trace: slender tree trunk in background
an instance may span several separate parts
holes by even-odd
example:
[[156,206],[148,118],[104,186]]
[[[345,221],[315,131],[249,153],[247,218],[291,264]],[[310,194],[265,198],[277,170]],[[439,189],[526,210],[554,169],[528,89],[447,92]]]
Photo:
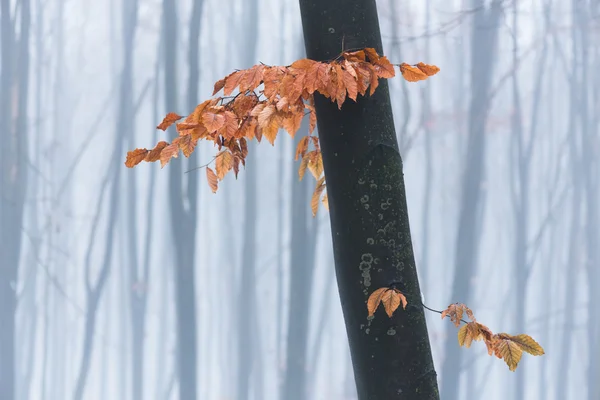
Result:
[[133,130],[134,107],[133,100],[133,50],[137,20],[137,0],[124,0],[123,17],[123,63],[120,80],[120,91],[114,149],[110,162],[109,170],[112,171],[106,239],[101,268],[95,285],[92,285],[90,275],[90,262],[89,255],[86,261],[86,304],[87,304],[82,357],[74,394],[74,400],[82,400],[90,368],[97,315],[101,298],[111,269],[113,252],[114,236],[118,211],[121,176],[121,157],[127,133]]
[[[531,120],[529,134],[525,135],[523,124],[521,94],[517,74],[519,68],[518,63],[519,52],[518,41],[518,11],[516,3],[513,10],[513,60],[512,83],[513,99],[511,156],[512,162],[510,163],[513,173],[510,185],[514,210],[514,225],[515,229],[514,242],[514,280],[516,288],[514,318],[514,328],[516,332],[525,332],[526,302],[526,291],[532,267],[531,262],[527,259],[528,253],[528,243],[530,207],[530,174],[533,151],[533,145],[538,132],[539,110],[541,102],[543,81],[547,67],[546,63],[548,42],[547,34],[542,46],[539,62],[535,63],[539,66],[535,81]],[[515,400],[520,400],[524,399],[525,383],[525,373],[522,372],[516,376],[515,393]],[[548,28],[546,24],[546,34]]]
[[[28,160],[28,135],[27,116],[29,67],[30,0],[22,0],[20,10],[20,22],[11,20],[11,1],[3,0],[0,3],[1,72],[0,81],[0,142],[3,150],[0,158],[0,321],[0,398],[4,400],[13,400],[15,396],[15,326],[17,299],[16,292],[22,240],[22,226],[25,198],[28,182],[27,164]],[[18,22],[19,38],[16,34]]]
[[[197,341],[195,278],[195,258],[198,194],[198,176],[193,173],[187,174],[187,181],[185,187],[182,161],[173,164],[169,170],[169,198],[173,239],[176,254],[175,277],[175,299],[177,342],[177,375],[179,379],[179,399],[195,400],[197,395]],[[163,0],[163,17],[164,53],[163,58],[164,62],[165,106],[169,111],[178,109],[177,81],[177,50],[178,46],[177,31],[178,27],[177,4],[176,0]],[[193,169],[196,165],[196,154],[189,158],[188,168]],[[178,135],[174,129],[169,129],[171,139]]]
[[600,336],[600,324],[598,320],[598,311],[595,306],[600,300],[599,292],[597,287],[600,282],[600,254],[598,250],[600,243],[600,236],[598,232],[599,217],[598,212],[599,201],[598,190],[598,158],[600,141],[598,135],[598,103],[592,100],[597,100],[598,94],[592,90],[598,88],[597,61],[594,69],[590,70],[590,63],[594,61],[594,55],[598,54],[597,43],[590,41],[590,31],[593,17],[598,17],[598,4],[592,5],[582,1],[575,1],[573,10],[576,20],[576,25],[580,38],[580,62],[581,72],[580,85],[578,90],[581,134],[581,163],[584,187],[585,205],[585,237],[586,251],[585,266],[588,286],[587,327],[588,358],[587,362],[588,400],[596,400],[600,398],[600,391],[598,359],[600,352],[600,345],[597,340]]
[[[127,196],[125,200],[127,221],[125,234],[127,239],[127,271],[125,275],[126,289],[130,306],[130,320],[131,328],[129,332],[131,349],[130,359],[131,377],[131,400],[143,400],[144,343],[145,337],[144,333],[146,317],[149,261],[149,244],[152,227],[151,209],[147,210],[149,216],[145,234],[145,249],[143,265],[139,262],[138,243],[139,234],[138,229],[137,211],[138,204],[136,171],[130,170],[127,177]],[[124,43],[126,43],[126,51],[133,51],[135,32],[137,26],[138,6],[138,0],[123,0],[123,6],[122,13],[123,17]],[[130,128],[120,133],[127,138],[130,147],[134,148],[135,112],[123,116],[128,119],[123,123]],[[128,99],[131,103],[127,106],[131,111],[135,108],[131,94]],[[151,208],[153,197],[151,191],[147,197]],[[133,76],[122,75],[121,79],[133,79]],[[133,73],[133,67],[126,72]],[[150,190],[152,190],[153,181],[151,181]]]
[[[469,303],[471,296],[471,278],[475,276],[479,241],[479,235],[483,206],[481,185],[484,179],[486,132],[486,122],[490,104],[490,91],[495,61],[499,23],[502,12],[501,0],[493,0],[489,10],[485,9],[483,0],[473,0],[473,8],[478,10],[474,12],[471,48],[471,91],[468,142],[465,170],[461,191],[461,201],[455,255],[455,268],[451,296],[452,302]],[[455,340],[450,339],[456,335],[456,328],[451,324],[447,324],[447,331],[442,374],[442,399],[447,400],[455,400],[459,399],[460,379],[463,352],[459,351],[459,346]]]
[[[381,80],[380,85],[373,96],[359,98],[357,103],[348,100],[341,109],[320,95],[314,96],[328,192],[336,272],[342,307],[348,336],[359,400],[384,399],[389,400],[440,399],[423,310],[420,304],[420,291],[412,247],[401,158],[395,133],[387,81]],[[300,4],[307,57],[320,61],[333,59],[339,54],[343,40],[346,48],[372,47],[382,54],[381,38],[375,0],[365,0],[348,3],[344,0],[301,0]],[[407,295],[410,304],[406,310],[399,309],[391,319],[378,310],[374,319],[367,320],[366,299],[376,289],[389,286],[394,283]]]
[[[307,400],[307,379],[309,370],[307,365],[308,343],[310,328],[310,316],[314,269],[315,262],[314,257],[316,244],[315,239],[316,235],[312,232],[311,225],[315,225],[317,220],[312,217],[310,205],[310,196],[314,187],[314,180],[308,176],[300,182],[297,168],[292,168],[291,186],[291,241],[289,295],[289,302],[285,376],[280,400]],[[300,139],[308,134],[308,121],[306,117],[302,122],[302,126],[296,134],[294,144],[294,150]]]
[[[254,320],[257,316],[256,311],[256,222],[258,217],[257,212],[257,164],[258,159],[255,154],[255,149],[250,148],[245,170],[244,231],[241,259],[241,274],[238,282],[239,322],[237,335],[238,343],[237,400],[246,400],[250,398],[250,392],[252,381],[257,382],[257,367],[259,334],[257,325]],[[247,24],[243,32],[244,41],[242,41],[241,58],[246,67],[254,65],[256,57],[256,46],[258,42],[258,26],[259,22],[258,5],[258,0],[244,0],[242,8],[242,15]]]

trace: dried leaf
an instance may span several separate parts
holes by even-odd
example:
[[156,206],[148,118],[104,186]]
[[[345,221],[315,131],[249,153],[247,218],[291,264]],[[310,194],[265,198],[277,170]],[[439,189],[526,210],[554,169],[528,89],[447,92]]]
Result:
[[322,199],[322,202],[326,210],[329,211],[328,195],[329,194],[325,193]]
[[414,82],[427,79],[428,76],[421,70],[406,63],[401,63],[400,68],[401,72],[404,79],[410,82]]
[[169,162],[171,158],[176,158],[178,157],[179,149],[178,142],[174,141],[172,143],[164,148],[160,154],[160,156],[161,168],[162,168]]
[[166,131],[170,125],[171,126],[174,123],[184,117],[178,115],[178,114],[171,112],[169,112],[164,118],[162,122],[157,126],[157,129],[162,129],[160,130]]
[[233,157],[230,151],[224,150],[219,153],[216,157],[215,161],[216,175],[219,180],[222,180],[229,170],[233,169]]
[[295,157],[295,160],[298,160],[299,156],[303,158],[307,151],[309,142],[309,138],[308,136],[304,136],[304,137],[300,139],[297,145]]
[[381,299],[385,292],[389,290],[389,288],[384,287],[376,290],[370,295],[367,301],[368,316],[370,317],[374,316],[374,314],[381,301]]
[[440,70],[437,66],[433,65],[426,64],[422,62],[419,62],[416,67],[428,76],[432,76],[438,73]]
[[139,148],[132,151],[128,151],[126,159],[125,164],[128,168],[132,168],[136,165],[142,162],[146,157],[149,152],[150,151],[144,148]]
[[217,193],[216,192],[218,188],[218,181],[217,177],[215,173],[211,168],[207,167],[206,168],[207,179],[210,187],[213,193]]
[[148,154],[146,156],[145,161],[150,162],[154,162],[160,160],[160,155],[162,151],[165,147],[169,145],[170,144],[165,141],[162,141],[158,142],[154,149],[150,150]]
[[325,188],[324,182],[325,178],[325,177],[320,178],[317,183],[311,199],[311,208],[313,217],[317,215],[316,214],[318,210],[319,201],[322,193]]

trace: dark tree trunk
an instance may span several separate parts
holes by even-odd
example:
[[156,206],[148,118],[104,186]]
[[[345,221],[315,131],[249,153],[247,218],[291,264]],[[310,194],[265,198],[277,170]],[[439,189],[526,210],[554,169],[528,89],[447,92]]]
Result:
[[[21,1],[19,29],[15,26],[17,22],[11,18],[10,0],[2,0],[0,4],[1,69],[0,86],[0,141],[2,148],[0,159],[0,325],[0,399],[12,400],[15,398],[15,323],[17,300],[16,290],[18,281],[18,272],[22,241],[22,225],[28,176],[27,172],[28,152],[27,114],[29,70],[30,0]],[[21,35],[16,35],[17,30]]]
[[[171,225],[173,233],[173,242],[176,254],[175,277],[175,297],[177,344],[177,375],[179,379],[179,399],[195,400],[197,393],[197,344],[196,340],[197,334],[195,294],[195,249],[197,224],[198,184],[198,175],[193,173],[187,174],[187,180],[184,181],[182,161],[172,163],[169,173],[169,196],[171,216]],[[177,90],[177,50],[178,46],[177,31],[178,27],[177,2],[173,0],[163,0],[163,9],[164,63],[165,106],[168,111],[177,110],[178,101]],[[189,168],[194,168],[196,163],[196,154],[189,158]],[[174,129],[170,129],[171,138],[175,138],[177,134]],[[191,78],[197,76],[192,73]]]
[[[357,103],[348,100],[341,109],[322,96],[315,96],[319,132],[327,183],[336,272],[342,307],[347,330],[359,400],[426,399],[439,399],[439,394],[423,310],[420,304],[420,292],[411,240],[401,159],[395,132],[387,82],[383,80],[373,96],[359,98]],[[346,48],[373,47],[382,54],[381,38],[375,0],[367,0],[348,2],[344,0],[299,0],[308,58],[320,61],[330,60],[339,54],[343,41]],[[398,309],[390,320],[380,309],[372,320],[367,319],[366,299],[376,289],[389,286],[394,283],[408,296],[410,304],[406,310]]]
[[[490,104],[490,90],[497,44],[499,19],[502,13],[502,5],[500,0],[494,0],[489,10],[485,9],[483,0],[474,0],[474,7],[479,8],[474,14],[471,48],[471,91],[468,140],[465,169],[461,191],[461,199],[455,255],[455,269],[451,295],[452,302],[469,303],[471,291],[470,279],[475,274],[482,214],[484,201],[481,187],[484,177],[486,137],[486,122]],[[456,329],[452,324],[448,324],[444,361],[442,369],[442,393],[445,400],[458,400],[462,358],[463,352],[459,350],[458,343],[450,338],[456,337]]]

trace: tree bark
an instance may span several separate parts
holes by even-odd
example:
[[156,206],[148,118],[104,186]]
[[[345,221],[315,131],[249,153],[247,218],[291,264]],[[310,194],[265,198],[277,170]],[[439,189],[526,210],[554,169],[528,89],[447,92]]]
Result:
[[[349,342],[359,400],[438,399],[439,395],[423,309],[420,303],[420,292],[411,240],[401,158],[396,137],[387,82],[383,80],[373,96],[359,98],[356,103],[348,100],[341,109],[320,95],[314,97],[327,184],[336,273]],[[381,55],[382,46],[375,0],[348,1],[344,0],[300,0],[300,5],[307,57],[319,61],[331,60],[339,54],[343,43],[346,48],[374,47]],[[373,290],[393,284],[406,294],[410,303],[406,310],[399,309],[390,319],[380,309],[373,319],[367,319],[366,300]]]

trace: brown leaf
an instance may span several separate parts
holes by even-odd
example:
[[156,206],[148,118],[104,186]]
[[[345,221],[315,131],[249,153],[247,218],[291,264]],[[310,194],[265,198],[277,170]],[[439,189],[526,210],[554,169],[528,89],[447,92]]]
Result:
[[225,78],[224,93],[225,96],[229,96],[233,91],[237,87],[238,87],[244,75],[244,71],[235,71],[235,72],[229,75]]
[[178,115],[178,114],[171,112],[165,116],[163,120],[157,127],[157,129],[162,129],[160,130],[166,131],[170,125],[171,126],[174,123],[184,117]]
[[329,211],[328,195],[329,194],[325,193],[322,199],[322,202],[326,210]]
[[222,89],[224,88],[226,80],[225,78],[224,78],[217,81],[214,86],[213,94],[212,94],[213,96]]
[[368,316],[370,317],[374,316],[374,314],[381,301],[382,297],[383,296],[385,292],[389,290],[389,288],[384,287],[376,290],[370,295],[367,301]]
[[406,306],[406,300],[405,296],[398,291],[394,289],[389,289],[391,290],[386,291],[381,298],[381,302],[383,303],[387,315],[391,318],[393,314],[402,301],[404,310]]
[[528,335],[524,334],[520,334],[515,336],[504,334],[499,334],[503,337],[508,339],[512,341],[518,345],[522,350],[530,354],[535,356],[539,356],[545,354],[543,349],[533,338]]
[[453,322],[456,327],[458,327],[462,318],[464,312],[466,311],[468,317],[473,321],[475,321],[472,311],[465,305],[460,303],[453,303],[447,307],[447,309],[442,312],[441,317],[442,319],[448,316],[451,318],[451,322]]
[[305,154],[302,159],[299,168],[298,173],[299,171],[299,180],[301,181],[303,178],[305,174],[306,169],[307,169],[310,158],[308,155],[309,154]]
[[422,62],[419,62],[416,67],[428,76],[432,76],[436,74],[440,71],[439,67],[438,67],[434,65],[429,65]]
[[206,168],[207,179],[210,187],[213,193],[217,193],[216,192],[218,188],[218,182],[217,177],[213,170],[211,168],[207,167]]
[[319,201],[322,193],[325,188],[325,184],[324,183],[325,177],[320,178],[317,183],[311,199],[311,208],[313,217],[315,217],[317,213],[318,209]]
[[296,112],[297,111],[287,113],[286,117],[282,119],[282,124],[283,128],[287,131],[292,138],[294,137],[296,133],[299,129],[301,125],[304,115],[302,110],[301,110]]
[[162,168],[169,162],[171,158],[178,158],[179,148],[178,142],[174,140],[171,144],[165,147],[160,154],[160,156],[161,168]]
[[126,159],[125,164],[128,168],[132,168],[136,165],[142,162],[146,157],[149,152],[150,151],[144,148],[138,148],[136,149],[128,152],[127,155]]
[[219,153],[216,157],[215,161],[216,175],[219,180],[222,180],[229,170],[233,169],[233,157],[230,151],[224,150]]
[[295,160],[298,160],[299,156],[303,158],[307,151],[309,143],[309,138],[308,136],[304,136],[304,137],[300,139],[297,145],[295,157]]
[[242,93],[246,91],[246,90],[253,91],[258,87],[263,79],[263,75],[264,65],[258,64],[249,69],[245,70],[243,76],[240,80],[239,88]]
[[500,335],[496,335],[496,339],[494,345],[494,351],[496,356],[503,359],[509,367],[510,371],[515,371],[522,356],[523,351],[522,348],[508,337],[507,337],[502,334],[498,334]]
[[373,63],[376,72],[379,78],[391,78],[395,76],[395,72],[394,67],[387,58],[388,57],[383,56]]
[[178,142],[179,147],[182,151],[183,153],[186,158],[190,156],[194,150],[197,143],[193,140],[191,135],[183,135],[185,136],[180,136],[180,140]]
[[160,141],[153,149],[149,151],[149,152],[146,156],[145,161],[150,162],[154,162],[160,160],[160,155],[162,151],[165,147],[169,145],[170,144],[165,141]]
[[405,63],[401,63],[400,68],[401,72],[404,79],[410,82],[414,82],[427,79],[428,76],[421,70],[410,65]]
[[315,178],[315,179],[319,179],[322,174],[323,174],[324,170],[323,162],[322,158],[322,154],[319,150],[315,150],[306,154],[309,158],[308,168],[309,170]]
[[358,87],[357,76],[356,72],[349,62],[345,62],[349,65],[346,65],[342,75],[345,88],[346,88],[348,97],[353,100],[356,101],[358,93]]
[[225,123],[225,117],[221,113],[212,111],[205,111],[202,115],[202,122],[206,128],[210,133],[214,132],[220,129]]

